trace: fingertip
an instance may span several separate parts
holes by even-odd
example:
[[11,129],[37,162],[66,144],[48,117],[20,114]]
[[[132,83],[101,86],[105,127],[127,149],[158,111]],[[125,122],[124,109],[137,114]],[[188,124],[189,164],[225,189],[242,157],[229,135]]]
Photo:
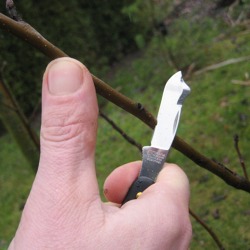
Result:
[[72,64],[72,63],[79,67],[80,68],[85,71],[89,71],[88,70],[84,64],[83,64],[79,61],[73,58],[69,57],[61,57],[56,59],[55,59],[51,61],[50,61],[45,70],[44,74],[44,78],[46,78],[47,77],[50,70],[53,66],[59,63],[67,63]]
[[45,71],[43,78],[43,97],[47,96],[48,94],[52,96],[70,96],[70,94],[73,94],[83,87],[85,92],[89,92],[89,88],[95,89],[93,87],[93,80],[91,75],[86,66],[79,61],[75,59],[68,57],[63,57],[54,60],[49,63]]
[[105,181],[103,188],[104,192],[103,190],[105,196],[108,201],[121,204],[124,198],[127,193],[129,188],[137,177],[138,177],[141,166],[141,161],[135,161],[137,162],[132,162],[121,166],[117,168],[109,175]]
[[[62,136],[58,139],[65,139],[62,135],[70,135],[66,131],[72,131],[78,133],[78,134],[83,131],[88,131],[91,126],[93,132],[86,133],[86,136],[92,140],[93,136],[87,136],[96,134],[98,112],[98,108],[95,88],[91,74],[83,64],[75,59],[68,57],[63,57],[54,60],[49,63],[44,73],[42,95],[42,120],[41,135],[47,136],[48,133],[42,133],[52,130],[54,134]],[[73,130],[71,129],[75,123],[78,127],[82,126],[82,128]],[[64,127],[65,133],[60,133],[60,127]],[[59,128],[53,130],[55,127]]]

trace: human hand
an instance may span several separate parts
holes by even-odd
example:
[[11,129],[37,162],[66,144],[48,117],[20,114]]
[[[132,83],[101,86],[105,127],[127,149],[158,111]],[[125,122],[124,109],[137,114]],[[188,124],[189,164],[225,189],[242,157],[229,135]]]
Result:
[[61,58],[50,63],[44,75],[42,94],[41,156],[38,171],[22,214],[21,220],[15,236],[11,243],[9,249],[24,250],[65,249],[70,250],[95,249],[121,249],[154,249],[183,250],[188,248],[192,233],[188,210],[189,196],[189,185],[187,177],[179,167],[173,164],[167,164],[160,173],[155,184],[149,187],[137,200],[133,200],[120,207],[122,201],[131,185],[138,175],[141,162],[132,162],[115,169],[107,179],[104,185],[104,192],[110,203],[103,203],[100,198],[95,169],[95,150],[98,110],[95,90],[91,76],[87,69],[79,62],[70,58]]

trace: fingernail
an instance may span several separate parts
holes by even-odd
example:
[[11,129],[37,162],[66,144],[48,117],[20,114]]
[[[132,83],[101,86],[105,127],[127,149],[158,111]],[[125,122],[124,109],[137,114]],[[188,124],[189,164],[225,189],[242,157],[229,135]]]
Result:
[[58,95],[58,96],[71,94],[75,92],[79,89],[83,82],[83,71],[81,67],[75,63],[71,61],[67,60],[61,61],[60,60],[53,63],[50,66],[48,70],[48,84],[49,92],[54,95]]

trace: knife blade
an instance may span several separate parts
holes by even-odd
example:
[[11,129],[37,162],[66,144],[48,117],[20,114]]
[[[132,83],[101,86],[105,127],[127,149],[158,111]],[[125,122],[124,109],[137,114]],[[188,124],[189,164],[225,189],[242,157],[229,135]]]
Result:
[[167,157],[176,133],[178,126],[183,102],[187,96],[191,91],[189,87],[184,81],[182,77],[182,73],[179,71],[172,76],[167,82],[164,89],[160,106],[158,113],[157,120],[157,124],[154,130],[153,136],[151,142],[151,146],[147,146],[143,147],[142,158],[142,165],[141,170],[137,179],[133,183],[129,189],[127,194],[125,198],[122,203],[123,204],[130,200],[135,199],[139,197],[143,191],[151,185],[155,183],[157,177],[162,168]]

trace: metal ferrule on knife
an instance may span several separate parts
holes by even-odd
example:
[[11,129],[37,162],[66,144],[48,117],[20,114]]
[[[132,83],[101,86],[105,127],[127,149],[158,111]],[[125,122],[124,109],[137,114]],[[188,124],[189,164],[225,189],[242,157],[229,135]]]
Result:
[[141,193],[147,188],[151,185],[154,184],[157,177],[164,164],[167,157],[169,151],[168,150],[160,149],[149,146],[144,146],[143,149],[142,160],[143,160],[141,169],[140,174],[137,180],[133,183],[128,192],[123,202],[123,204],[130,200],[138,198]]
[[167,150],[156,148],[149,146],[145,146],[144,148],[143,146],[143,150],[142,161],[143,159],[142,166],[139,177],[140,176],[149,176],[151,177],[153,181],[155,181],[158,175],[158,174],[162,168],[167,157],[169,150]]

